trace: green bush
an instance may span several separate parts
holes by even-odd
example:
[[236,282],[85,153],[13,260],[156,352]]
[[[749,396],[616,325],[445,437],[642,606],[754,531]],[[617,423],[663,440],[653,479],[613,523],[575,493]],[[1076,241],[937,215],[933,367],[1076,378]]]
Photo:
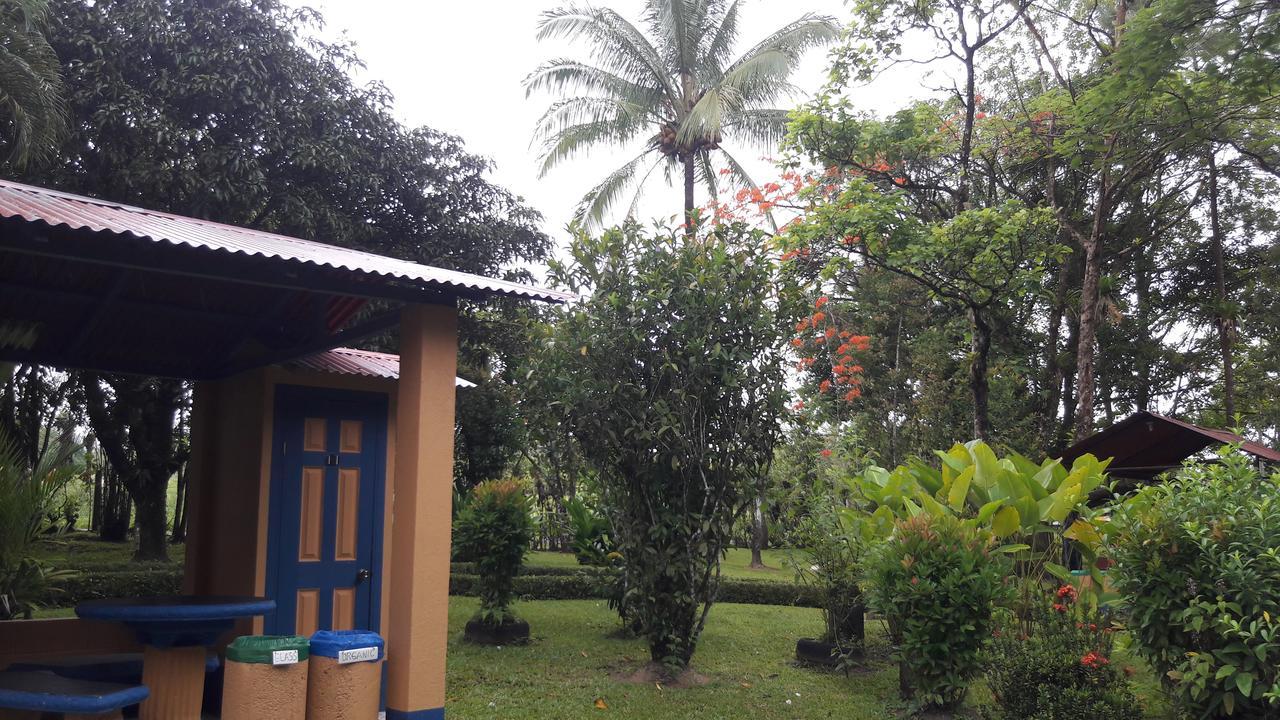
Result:
[[891,538],[867,555],[866,584],[868,604],[885,617],[900,665],[902,693],[918,707],[952,707],[963,699],[969,684],[979,670],[979,654],[991,634],[993,607],[1010,593],[1004,581],[1010,565],[1001,555],[991,553],[992,535],[949,516],[933,517],[923,513],[897,524]]
[[804,550],[791,553],[789,560],[801,582],[812,590],[820,600],[825,629],[822,641],[841,647],[860,647],[864,640],[865,602],[859,586],[862,558],[866,545],[861,533],[862,516],[854,511],[844,512],[831,489],[817,486],[808,500],[806,511],[800,518],[794,531],[794,539]]
[[172,567],[106,572],[78,572],[51,582],[38,598],[38,603],[45,607],[71,607],[83,601],[104,598],[180,594],[183,572],[181,567]]
[[1114,634],[1111,625],[1096,612],[1076,602],[1076,590],[1064,585],[1053,599],[1042,599],[1033,610],[1030,635],[1022,622],[1012,622],[996,633],[984,656],[985,677],[998,709],[989,716],[1000,720],[1131,720],[1142,716],[1142,710],[1120,669],[1111,662]]
[[523,485],[514,480],[493,480],[480,483],[474,488],[455,521],[454,544],[464,557],[475,558],[474,564],[478,574],[477,589],[481,602],[476,618],[490,625],[500,625],[516,621],[509,608],[513,597],[513,583],[527,552],[534,533],[528,498]]
[[1280,477],[1262,478],[1245,455],[1234,449],[1223,452],[1220,463],[1188,463],[1168,482],[1144,488],[1115,513],[1109,539],[1115,565],[1109,574],[1116,590],[1123,594],[1136,649],[1150,662],[1184,710],[1197,717],[1280,717]]
[[[620,573],[616,570],[585,568],[539,567],[524,567],[512,582],[514,595],[525,600],[608,599],[614,582]],[[718,602],[805,607],[819,607],[820,599],[815,589],[790,583],[725,578],[721,580]],[[478,579],[474,565],[455,562],[450,579],[450,595],[475,596],[479,594]]]

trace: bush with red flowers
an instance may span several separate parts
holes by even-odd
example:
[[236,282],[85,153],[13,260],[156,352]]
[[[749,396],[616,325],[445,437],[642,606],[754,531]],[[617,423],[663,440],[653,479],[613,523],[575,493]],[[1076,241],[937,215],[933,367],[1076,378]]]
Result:
[[1078,594],[1074,586],[1064,585],[1034,608],[1030,624],[1013,623],[997,632],[984,657],[983,666],[997,708],[986,713],[995,720],[1131,720],[1142,717],[1142,709],[1130,689],[1124,673],[1112,663],[1113,631],[1107,620],[1077,601]]

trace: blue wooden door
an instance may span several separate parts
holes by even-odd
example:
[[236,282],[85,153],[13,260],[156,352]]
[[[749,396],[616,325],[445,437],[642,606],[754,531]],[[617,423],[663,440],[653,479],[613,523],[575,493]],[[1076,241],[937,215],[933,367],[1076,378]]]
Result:
[[284,385],[276,389],[270,515],[268,542],[267,593],[277,602],[277,611],[265,619],[266,633],[309,635],[319,629],[379,629],[380,570],[386,449],[387,401],[386,395]]

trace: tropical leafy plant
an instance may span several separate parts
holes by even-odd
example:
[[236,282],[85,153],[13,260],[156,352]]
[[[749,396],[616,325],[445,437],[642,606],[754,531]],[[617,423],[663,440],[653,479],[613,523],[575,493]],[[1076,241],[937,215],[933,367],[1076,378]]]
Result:
[[615,552],[615,544],[611,538],[609,520],[595,512],[580,498],[575,497],[565,502],[564,506],[567,513],[572,534],[572,545],[576,558],[580,564],[586,565],[603,566],[611,564],[609,556]]
[[48,0],[0,0],[0,117],[8,128],[8,161],[19,168],[34,161],[50,159],[56,152],[59,140],[66,130],[67,113],[58,57],[44,36],[48,7]]
[[1087,505],[1091,494],[1107,480],[1105,470],[1110,461],[1100,461],[1088,453],[1075,460],[1069,470],[1056,458],[1037,464],[1014,452],[1000,459],[985,442],[972,441],[935,453],[942,463],[937,468],[916,458],[890,471],[873,465],[847,481],[852,489],[870,503],[871,518],[881,535],[887,535],[897,521],[918,515],[955,516],[971,526],[986,528],[1005,543],[1001,549],[1015,558],[1020,575],[1047,581],[1049,574],[1064,582],[1070,578],[1069,569],[1060,563],[1063,537],[1071,539],[1095,577],[1097,587],[1104,585],[1096,565],[1104,519]]
[[55,495],[75,475],[70,461],[76,447],[67,437],[58,438],[33,469],[25,463],[16,444],[5,435],[0,434],[0,619],[21,615],[29,616],[48,583],[64,573],[52,573],[30,555],[31,549],[48,525],[48,514],[55,508]]
[[508,624],[517,620],[509,608],[514,596],[513,585],[533,537],[534,529],[527,492],[523,484],[515,480],[491,480],[480,483],[473,489],[455,522],[454,541],[463,555],[475,563],[478,578],[480,605],[476,618],[490,625]]
[[963,700],[972,679],[980,672],[979,655],[992,633],[994,607],[1008,595],[1008,561],[995,551],[992,533],[947,515],[920,514],[897,523],[889,539],[868,554],[865,586],[869,606],[885,616],[900,668],[902,694],[918,707],[951,707]]
[[1159,673],[1180,706],[1196,717],[1274,717],[1280,714],[1280,475],[1263,478],[1245,454],[1229,447],[1216,462],[1191,462],[1165,483],[1146,487],[1115,514],[1109,541],[1115,563],[1110,579],[1124,598],[1131,633],[1137,649]]
[[839,29],[834,19],[806,14],[774,31],[734,60],[733,54],[739,33],[741,2],[722,0],[646,0],[641,29],[611,9],[576,4],[544,12],[537,31],[540,39],[565,38],[583,40],[590,46],[591,63],[566,58],[552,60],[538,67],[524,82],[528,93],[545,90],[565,96],[552,104],[539,122],[535,137],[544,143],[541,173],[597,144],[622,144],[643,138],[644,147],[640,154],[610,174],[584,197],[578,211],[579,218],[598,223],[629,186],[639,185],[628,215],[633,216],[643,183],[660,164],[669,178],[673,172],[683,173],[685,218],[693,216],[695,183],[702,182],[714,197],[723,172],[738,185],[756,187],[741,164],[721,145],[727,139],[744,140],[775,148],[785,134],[788,112],[772,105],[792,91],[789,79],[804,52],[835,40]]

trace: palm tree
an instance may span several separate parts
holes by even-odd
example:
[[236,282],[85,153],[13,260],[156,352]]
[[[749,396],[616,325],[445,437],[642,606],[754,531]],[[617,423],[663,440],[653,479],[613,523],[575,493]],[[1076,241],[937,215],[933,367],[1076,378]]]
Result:
[[809,13],[779,28],[734,60],[731,54],[737,41],[741,0],[646,0],[643,22],[649,35],[611,9],[575,4],[544,12],[538,26],[538,39],[564,38],[587,41],[592,63],[557,58],[541,65],[524,81],[528,95],[544,89],[560,95],[539,121],[534,138],[544,143],[540,175],[595,144],[624,144],[644,137],[644,151],[607,176],[582,199],[576,218],[597,224],[629,186],[636,185],[628,215],[634,214],[643,185],[660,165],[669,182],[677,171],[683,172],[685,218],[692,220],[695,186],[700,179],[714,198],[718,174],[713,164],[718,160],[726,175],[739,185],[756,186],[741,164],[721,145],[726,137],[776,148],[785,133],[788,112],[770,106],[794,90],[788,79],[806,50],[832,42],[839,34],[834,19]]
[[48,159],[56,152],[59,140],[65,128],[66,112],[58,58],[42,33],[48,8],[48,0],[0,0],[0,122],[8,126],[9,162],[16,167],[22,167],[33,161]]

